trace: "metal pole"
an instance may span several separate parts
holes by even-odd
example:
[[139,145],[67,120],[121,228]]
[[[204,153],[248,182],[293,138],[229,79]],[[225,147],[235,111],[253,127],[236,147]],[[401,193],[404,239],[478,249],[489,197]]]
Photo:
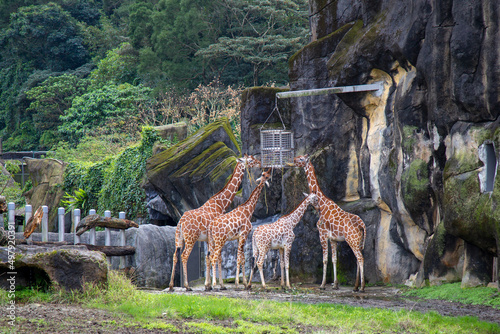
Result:
[[316,89],[304,90],[292,91],[275,93],[277,98],[283,98],[298,97],[318,95],[322,95],[344,93],[358,92],[371,91],[376,91],[380,90],[384,87],[381,82],[378,82],[373,84],[359,85],[349,86],[333,87]]
[[[120,235],[120,246],[125,246],[126,242],[125,230],[121,228],[119,233]],[[121,269],[125,268],[125,260],[126,260],[125,256],[121,256],[120,259],[119,269]],[[119,219],[125,219],[126,217],[126,213],[124,212],[119,212]]]
[[[89,232],[89,244],[94,245],[96,244],[96,232],[95,228],[91,228]],[[89,215],[94,215],[96,214],[96,210],[95,209],[91,209],[90,211],[89,209]]]
[[[110,228],[106,227],[105,228],[105,246],[111,246],[111,233]],[[111,218],[111,211],[107,210],[104,213],[104,217],[109,218]]]
[[[32,206],[30,205],[26,205],[25,208],[25,227],[28,221],[32,216]],[[32,240],[32,235],[30,235],[27,240],[29,244]]]
[[48,206],[42,206],[43,213],[42,222],[42,242],[48,242]]
[[65,215],[65,210],[63,207],[59,207],[58,210],[58,241],[60,242],[64,241],[64,235]]
[[79,236],[76,234],[77,228],[79,224],[81,216],[81,212],[80,209],[76,209],[73,211],[74,219],[74,244],[80,243],[80,236]]

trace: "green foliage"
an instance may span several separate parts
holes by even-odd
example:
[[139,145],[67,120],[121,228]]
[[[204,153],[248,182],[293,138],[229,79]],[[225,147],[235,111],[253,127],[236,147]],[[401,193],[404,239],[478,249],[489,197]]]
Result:
[[130,133],[134,133],[126,128],[131,126],[136,131],[138,124],[134,121],[137,114],[137,105],[146,101],[149,99],[148,94],[151,90],[143,86],[134,86],[127,83],[118,85],[110,84],[89,92],[73,100],[72,107],[67,110],[66,114],[59,117],[63,123],[58,127],[59,132],[71,141],[77,143],[79,138],[91,135],[102,134],[109,134],[123,132]]
[[58,142],[60,137],[56,130],[61,124],[60,116],[64,114],[67,109],[71,107],[73,99],[85,92],[88,84],[88,80],[80,79],[76,75],[67,73],[60,76],[53,76],[44,81],[39,85],[27,91],[26,96],[32,101],[26,111],[31,112],[34,126],[37,132],[43,132],[39,144],[38,148],[50,148]]
[[94,164],[78,162],[74,161],[67,166],[64,177],[64,190],[70,194],[74,193],[78,188],[87,195],[83,213],[94,207],[99,213],[109,209],[115,215],[124,210],[129,217],[145,216],[146,210],[144,201],[145,195],[144,191],[140,185],[144,175],[146,161],[152,154],[152,149],[154,142],[162,140],[152,127],[144,127],[142,133],[142,139],[140,143],[124,149],[121,153]]
[[88,199],[88,195],[87,194],[83,189],[79,188],[79,189],[75,191],[73,195],[69,194],[66,191],[65,195],[61,201],[61,203],[65,208],[67,213],[68,212],[72,211],[75,209],[81,209],[83,213],[84,212],[89,212],[87,211],[91,209],[87,206]]
[[9,27],[3,32],[0,45],[9,50],[10,56],[15,58],[22,59],[26,62],[33,62],[34,67],[38,69],[64,70],[77,68],[87,62],[88,54],[83,44],[83,40],[79,33],[76,21],[70,14],[54,3],[49,3],[44,5],[23,7],[11,15]]
[[136,70],[138,59],[138,52],[128,43],[122,43],[119,47],[108,52],[105,58],[101,59],[97,65],[97,68],[90,74],[90,81],[93,89],[100,88],[112,84],[120,84],[127,83],[132,84],[136,77]]
[[[307,9],[304,1],[279,1],[275,0],[269,1],[255,0],[251,1],[231,0],[221,2],[227,8],[228,34],[219,37],[217,42],[198,50],[196,55],[202,57],[217,68],[220,64],[222,58],[225,62],[229,59],[239,62],[250,64],[252,68],[254,86],[260,84],[260,76],[265,69],[280,63],[286,63],[289,56],[297,51],[306,42],[307,26],[303,23],[307,22]],[[287,81],[285,72],[282,77],[277,76],[276,79]]]

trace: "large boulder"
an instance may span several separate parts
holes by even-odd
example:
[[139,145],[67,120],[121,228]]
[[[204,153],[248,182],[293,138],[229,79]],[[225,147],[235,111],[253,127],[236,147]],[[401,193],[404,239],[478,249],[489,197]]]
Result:
[[[172,267],[172,258],[175,247],[175,227],[169,226],[158,226],[150,224],[139,225],[139,228],[130,228],[125,231],[125,245],[135,247],[135,254],[122,257],[110,257],[106,260],[112,270],[125,269],[129,272],[133,272],[132,277],[134,283],[141,287],[158,288],[166,288],[169,284]],[[120,246],[120,236],[117,230],[111,230],[111,246]],[[96,245],[105,245],[105,231],[98,231],[96,234]],[[90,241],[89,231],[80,236],[80,242],[88,244]],[[74,243],[74,235],[71,233],[64,233],[64,240],[70,243]],[[58,241],[58,233],[48,233],[48,240],[53,242]],[[33,241],[41,241],[41,233],[33,233],[32,236]],[[16,233],[17,238],[22,238],[22,233]],[[85,246],[66,246],[70,248],[76,247],[77,248]]]
[[153,201],[155,195],[150,193],[150,207],[161,208],[163,214],[174,221],[178,221],[184,212],[201,206],[212,196],[225,186],[236,165],[236,158],[242,154],[227,119],[222,119],[204,127],[191,136],[176,145],[164,150],[159,149],[147,162],[146,171],[147,181],[146,188],[153,189],[164,202],[166,207],[162,207]]
[[34,209],[45,205],[49,207],[48,224],[49,231],[57,231],[57,222],[58,216],[57,212],[60,202],[64,195],[63,184],[64,186],[64,172],[66,165],[64,162],[54,159],[25,159],[27,168],[33,185],[33,188],[26,193],[25,194],[27,204],[31,204]]
[[[15,269],[15,282],[17,287],[41,284],[46,284],[59,287],[68,290],[72,290],[83,291],[85,284],[93,284],[103,287],[107,287],[108,266],[106,261],[106,257],[102,252],[89,251],[83,246],[68,246],[55,249],[50,247],[26,246],[17,246],[14,265]],[[10,283],[6,279],[12,271],[8,262],[8,250],[5,248],[0,248],[0,276],[5,277],[0,282],[1,287],[7,288],[6,284]]]

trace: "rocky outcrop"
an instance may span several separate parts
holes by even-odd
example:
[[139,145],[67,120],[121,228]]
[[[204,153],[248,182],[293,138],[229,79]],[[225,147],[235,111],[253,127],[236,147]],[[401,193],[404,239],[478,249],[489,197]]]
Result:
[[[16,255],[14,264],[15,270],[15,279],[16,287],[39,285],[39,286],[44,284],[62,288],[66,290],[72,290],[83,291],[85,284],[98,285],[102,287],[107,287],[107,283],[108,267],[105,255],[99,252],[89,251],[83,246],[71,246],[61,247],[56,249],[36,246],[18,246],[16,249]],[[7,256],[8,252],[4,248],[0,250],[0,274],[4,279],[0,280],[0,285],[4,288],[6,288],[8,273],[12,271],[7,260]]]
[[[224,119],[213,123],[197,131],[194,135],[167,149],[156,148],[155,153],[147,162],[147,183],[144,188],[148,190],[148,208],[155,211],[159,209],[164,218],[174,222],[178,221],[184,212],[201,206],[214,194],[223,188],[233,171],[236,164],[236,157],[241,155],[240,151],[227,119]],[[165,206],[161,204],[155,194],[162,200]]]
[[[173,253],[175,249],[175,227],[169,226],[158,226],[150,224],[145,224],[136,228],[126,229],[125,234],[126,245],[131,246],[135,248],[135,254],[126,256],[122,259],[119,257],[110,257],[107,259],[111,269],[115,270],[128,268],[133,270],[132,278],[135,284],[142,287],[157,288],[166,288],[170,280]],[[120,236],[118,231],[112,229],[111,234],[111,246],[119,246]],[[96,245],[105,245],[105,231],[98,231],[96,234]],[[64,240],[72,245],[75,236],[71,233],[65,233]],[[48,240],[53,242],[58,241],[58,233],[48,233]],[[81,235],[81,243],[89,243],[89,233],[87,232]],[[41,241],[41,233],[33,233],[32,236],[33,241]],[[82,247],[86,250],[85,246],[64,246],[68,248]],[[23,238],[21,233],[17,233],[16,238]]]
[[27,204],[30,204],[34,208],[45,205],[49,207],[48,227],[50,231],[57,231],[57,221],[58,217],[57,212],[60,201],[64,195],[63,187],[64,183],[64,171],[66,164],[58,160],[52,159],[25,159],[27,168],[33,185],[32,189],[25,193]]
[[[392,0],[326,2],[311,0],[310,5],[312,41],[289,60],[290,90],[365,84],[379,82],[383,88],[376,92],[313,96],[277,100],[287,125],[294,133],[296,155],[310,153],[322,191],[346,210],[360,215],[366,223],[368,235],[365,250],[367,282],[404,283],[411,275],[419,284],[461,280],[464,285],[486,284],[491,278],[491,256],[500,254],[500,228],[497,197],[500,190],[496,176],[498,155],[498,118],[500,111],[500,74],[497,69],[500,50],[496,42],[500,35],[498,16],[500,4],[493,1],[418,1],[402,6]],[[292,251],[291,268],[313,280],[318,278],[321,256],[313,214],[306,215],[297,227],[296,245]],[[246,121],[271,112],[272,94],[261,89],[251,89],[244,94],[242,116],[243,151],[253,154],[258,151],[257,127]],[[283,212],[297,204],[301,192],[307,189],[304,172],[287,168],[282,175],[283,183],[277,206]],[[342,244],[339,256],[341,274],[349,281],[355,271],[354,259],[346,244]]]

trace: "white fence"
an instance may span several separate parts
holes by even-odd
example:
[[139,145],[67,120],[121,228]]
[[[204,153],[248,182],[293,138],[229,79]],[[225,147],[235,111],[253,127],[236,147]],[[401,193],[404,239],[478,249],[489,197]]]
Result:
[[[65,214],[66,216],[65,208],[59,206],[58,211],[58,242],[65,242]],[[48,216],[49,210],[48,206],[42,206],[43,214],[41,225],[41,238],[42,242],[48,242]],[[74,209],[72,215],[73,226],[72,231],[74,236],[73,241],[75,245],[80,243],[80,236],[76,234],[77,228],[81,220],[81,209]],[[11,202],[8,205],[8,224],[15,224],[15,203]],[[93,228],[88,231],[89,235],[89,245],[96,245],[96,229]],[[104,246],[112,246],[111,237],[111,228],[105,228],[105,242]],[[31,218],[33,213],[31,205],[26,205],[25,210],[25,221],[24,226],[26,226],[27,222]],[[126,246],[125,229],[119,229],[119,246]],[[125,256],[120,256],[120,268],[125,268]],[[126,215],[125,212],[119,212],[119,219],[125,219]],[[104,213],[104,217],[111,217],[111,211],[107,210]],[[89,211],[89,215],[96,215],[96,210],[92,209]],[[31,241],[32,236],[30,236],[27,241]],[[22,230],[17,232],[23,232],[24,228]]]

